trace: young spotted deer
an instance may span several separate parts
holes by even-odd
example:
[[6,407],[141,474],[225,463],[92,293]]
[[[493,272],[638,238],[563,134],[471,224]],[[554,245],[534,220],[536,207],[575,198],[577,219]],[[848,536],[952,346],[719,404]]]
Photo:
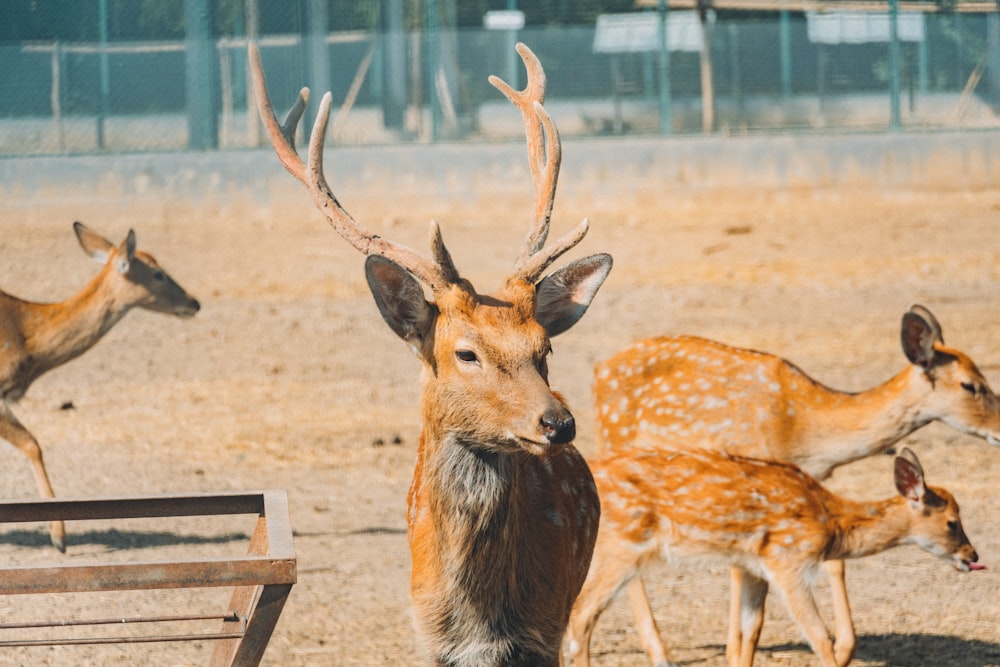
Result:
[[963,530],[956,501],[947,490],[925,486],[923,471],[915,455],[906,447],[895,460],[895,484],[900,495],[880,502],[855,502],[839,497],[792,464],[733,456],[718,451],[641,451],[613,455],[591,465],[602,503],[601,526],[588,578],[572,612],[567,643],[578,664],[588,664],[589,640],[599,616],[620,589],[654,558],[716,557],[753,575],[741,593],[740,606],[743,633],[737,665],[751,667],[763,620],[768,584],[779,590],[789,610],[824,667],[842,667],[847,663],[837,658],[827,630],[817,610],[811,587],[826,560],[866,557],[899,545],[914,544],[962,571],[984,569]]
[[[407,519],[412,565],[410,590],[418,625],[436,664],[457,666],[556,665],[572,604],[585,579],[598,526],[600,504],[587,463],[573,446],[575,420],[561,398],[550,389],[546,364],[552,337],[572,327],[582,316],[612,267],[611,256],[602,253],[576,261],[541,278],[549,264],[584,238],[586,221],[544,251],[560,162],[560,141],[555,127],[542,105],[546,80],[540,62],[524,44],[516,46],[527,70],[527,88],[517,92],[493,76],[489,80],[520,109],[525,126],[536,200],[534,220],[510,278],[493,294],[481,294],[458,273],[434,223],[431,228],[432,261],[363,228],[341,207],[322,174],[322,149],[330,105],[329,93],[323,98],[310,139],[308,163],[304,165],[291,142],[309,92],[304,89],[284,125],[279,125],[269,101],[257,50],[251,45],[250,58],[260,113],[281,163],[305,185],[336,231],[366,256],[366,278],[383,319],[422,361],[422,433],[408,499]],[[426,301],[421,282],[429,287],[434,300]]]
[[[77,295],[58,303],[34,303],[0,291],[0,437],[19,449],[31,463],[40,495],[49,499],[54,496],[39,443],[14,415],[12,407],[39,376],[77,357],[92,347],[134,306],[181,317],[192,317],[200,308],[199,303],[174,281],[149,254],[136,249],[135,233],[130,230],[125,240],[117,247],[79,222],[74,222],[74,231],[83,250],[104,267]],[[52,543],[61,551],[65,551],[65,528],[63,522],[53,522],[50,531]]]
[[[688,336],[654,338],[637,342],[596,366],[594,385],[599,448],[604,454],[656,449],[713,449],[741,455],[790,462],[822,481],[841,465],[881,452],[915,430],[935,420],[1000,445],[1000,401],[968,355],[944,343],[940,325],[931,312],[917,304],[902,316],[901,345],[910,365],[881,385],[855,394],[824,387],[788,361],[772,355]],[[836,655],[843,665],[854,653],[856,639],[847,599],[843,562],[827,562],[835,616]],[[640,577],[630,583],[628,591],[640,639],[653,664],[669,665]],[[729,639],[727,645],[730,666],[735,665],[740,638],[739,603],[744,572],[734,567]],[[756,589],[761,583],[752,581],[745,585]]]

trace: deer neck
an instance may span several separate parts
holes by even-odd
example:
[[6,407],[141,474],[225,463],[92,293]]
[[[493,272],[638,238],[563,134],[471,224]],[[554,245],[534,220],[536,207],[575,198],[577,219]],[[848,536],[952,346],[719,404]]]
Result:
[[826,560],[838,560],[863,557],[878,553],[906,542],[910,532],[912,512],[906,500],[898,496],[884,501],[858,502],[839,499],[839,506],[834,514],[835,536],[826,555]]
[[809,418],[803,421],[804,428],[791,440],[798,444],[799,451],[790,456],[782,454],[776,458],[793,462],[818,479],[825,479],[837,467],[885,450],[904,437],[929,421],[921,415],[921,391],[914,385],[921,380],[914,377],[912,367],[907,369],[880,385],[859,393],[841,392],[820,387],[811,399],[812,405],[789,405],[790,411]]
[[435,490],[429,497],[429,509],[445,533],[443,537],[450,547],[458,551],[464,551],[473,547],[477,536],[505,531],[501,521],[510,519],[510,512],[517,499],[514,489],[519,471],[516,458],[527,454],[510,454],[480,447],[473,443],[462,442],[455,438],[449,438],[438,446],[425,462],[427,479]]
[[[424,432],[409,497],[409,533],[412,562],[411,592],[419,623],[428,631],[429,647],[445,664],[466,665],[505,664],[526,620],[511,614],[526,603],[521,596],[540,587],[537,576],[523,561],[531,557],[528,534],[535,522],[523,520],[524,506],[527,453],[511,453],[484,448],[449,435],[437,442],[429,440]],[[511,573],[522,572],[525,576],[512,580]]]
[[23,324],[26,351],[39,367],[39,373],[57,366],[78,356],[93,346],[122,318],[129,308],[129,304],[118,303],[109,287],[113,269],[109,264],[78,293],[65,301],[51,304],[26,303]]

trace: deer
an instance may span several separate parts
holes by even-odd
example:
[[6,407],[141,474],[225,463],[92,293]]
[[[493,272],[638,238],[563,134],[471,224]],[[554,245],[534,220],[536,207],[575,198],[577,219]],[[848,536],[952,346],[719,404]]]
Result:
[[[901,347],[910,365],[882,384],[853,394],[821,385],[789,361],[764,352],[739,348],[693,336],[656,337],[638,341],[595,365],[593,387],[597,426],[597,451],[605,453],[655,449],[707,449],[792,463],[822,481],[840,466],[885,451],[907,435],[936,420],[959,431],[982,438],[992,445],[1000,444],[1000,401],[972,359],[960,350],[945,345],[941,325],[931,311],[918,303],[903,314],[900,329]],[[857,643],[847,597],[844,563],[830,559],[825,565],[831,584],[836,633],[835,651],[841,665],[851,660]],[[640,576],[629,582],[627,591],[643,647],[654,665],[670,665]],[[735,567],[731,571],[730,633],[726,647],[730,667],[739,662],[741,596],[767,587],[765,582],[743,580],[750,575]]]
[[[13,406],[41,375],[79,356],[91,348],[132,309],[136,308],[188,318],[196,314],[200,308],[200,303],[168,275],[150,254],[137,249],[135,232],[131,229],[118,247],[80,222],[73,222],[73,228],[83,252],[104,267],[76,295],[58,303],[36,303],[0,291],[0,437],[22,452],[32,467],[39,494],[45,498],[55,498],[39,442],[14,414]],[[65,552],[65,527],[62,520],[50,523],[50,542],[61,552]]]
[[921,464],[912,450],[904,447],[893,463],[897,495],[884,501],[858,502],[836,495],[793,464],[738,456],[712,450],[641,450],[614,454],[590,464],[602,503],[601,525],[588,577],[574,607],[566,640],[575,664],[587,664],[590,637],[598,618],[617,593],[657,557],[716,559],[753,574],[739,599],[743,633],[738,667],[751,667],[763,622],[767,586],[774,586],[823,667],[843,667],[847,663],[836,656],[830,636],[819,613],[812,589],[825,561],[871,556],[900,545],[915,545],[963,572],[984,569],[962,526],[958,503],[948,490],[927,485]]
[[259,112],[280,163],[304,185],[335,231],[365,256],[365,276],[382,319],[421,361],[421,432],[406,506],[407,533],[411,560],[410,595],[417,629],[434,664],[456,667],[515,665],[558,665],[570,611],[587,573],[599,522],[600,502],[586,461],[574,445],[576,422],[564,399],[549,386],[547,362],[553,337],[571,328],[583,316],[612,268],[612,257],[604,252],[576,260],[543,276],[552,262],[582,241],[590,223],[586,220],[545,249],[561,158],[561,143],[555,124],[543,106],[547,78],[539,60],[525,44],[515,45],[528,74],[525,89],[515,90],[494,75],[488,80],[522,113],[535,199],[534,216],[511,273],[493,293],[481,294],[457,270],[436,222],[431,222],[429,259],[360,225],[340,204],[323,174],[323,148],[331,102],[330,92],[323,95],[310,136],[306,163],[293,145],[296,128],[308,101],[309,90],[304,87],[282,124],[274,114],[256,44],[249,47],[250,66]]

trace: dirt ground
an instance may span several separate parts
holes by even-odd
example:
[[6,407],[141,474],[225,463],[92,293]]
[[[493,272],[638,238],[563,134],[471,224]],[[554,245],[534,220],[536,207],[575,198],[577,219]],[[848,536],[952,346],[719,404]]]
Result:
[[[263,662],[281,666],[423,664],[409,609],[404,507],[418,433],[418,362],[382,322],[364,283],[361,258],[327,226],[302,194],[301,206],[285,212],[163,206],[152,213],[139,207],[108,210],[68,205],[0,209],[0,288],[26,298],[47,302],[67,297],[98,270],[78,249],[69,223],[78,218],[118,242],[134,226],[139,240],[204,307],[188,322],[146,312],[131,313],[93,351],[37,381],[15,410],[43,445],[56,493],[69,497],[263,489],[287,490],[298,558],[298,578]],[[1000,302],[1000,192],[776,192],[737,197],[697,196],[680,191],[623,212],[611,201],[589,212],[557,198],[554,234],[590,215],[593,229],[573,255],[610,251],[616,267],[581,324],[554,341],[551,383],[568,398],[578,421],[578,445],[586,455],[594,451],[590,382],[592,364],[639,338],[672,333],[694,334],[781,354],[829,386],[857,391],[885,380],[906,364],[899,345],[899,317],[915,301],[931,307],[943,325],[946,342],[969,353],[1000,391],[996,309]],[[848,564],[848,580],[860,641],[855,666],[984,667],[1000,665],[1000,451],[936,422],[904,440],[920,457],[931,483],[951,489],[962,506],[965,528],[989,571],[961,575],[912,546]],[[246,550],[248,524],[199,520],[70,523],[67,554],[50,549],[45,525],[0,525],[0,560],[22,564],[107,562],[213,556]],[[349,202],[353,213],[383,234],[424,251],[428,220],[438,218],[458,267],[482,290],[491,290],[510,269],[531,203],[492,201],[485,196],[459,205],[430,200],[398,210],[386,201]],[[646,578],[662,632],[680,665],[723,665],[729,583],[725,566],[677,564],[656,566]],[[0,623],[200,612],[224,603],[230,591],[11,597],[0,600]],[[212,644],[193,643],[0,649],[0,665],[206,665]],[[776,666],[815,664],[802,637],[777,599],[771,601],[756,664]],[[594,638],[597,665],[646,665],[624,600],[603,616]],[[828,484],[851,498],[892,496],[891,458],[879,456],[839,469]],[[0,450],[0,496],[29,499],[37,493],[24,457],[8,447]],[[77,635],[87,630],[0,630],[0,639]]]

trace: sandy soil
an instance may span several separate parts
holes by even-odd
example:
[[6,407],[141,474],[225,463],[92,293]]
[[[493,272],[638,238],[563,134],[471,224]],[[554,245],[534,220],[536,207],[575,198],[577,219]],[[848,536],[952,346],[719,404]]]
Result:
[[[0,288],[27,298],[48,301],[65,298],[97,270],[78,250],[69,223],[78,217],[117,242],[134,226],[140,243],[203,303],[203,311],[189,322],[144,312],[132,313],[90,353],[39,380],[16,410],[43,444],[54,485],[62,496],[100,496],[278,488],[288,492],[300,575],[265,657],[265,665],[422,664],[410,617],[404,506],[418,432],[418,362],[380,320],[362,279],[361,261],[306,203],[288,214],[190,211],[179,205],[155,216],[134,208],[105,211],[47,206],[1,213]],[[593,453],[590,377],[593,364],[638,338],[667,333],[695,334],[782,354],[828,385],[855,391],[885,380],[906,364],[898,344],[898,319],[913,301],[928,305],[943,323],[946,341],[970,354],[1000,390],[1000,352],[995,344],[1000,266],[1000,191],[885,194],[805,191],[728,199],[676,193],[630,211],[579,211],[557,200],[556,233],[590,214],[593,230],[575,254],[610,250],[617,264],[582,323],[556,340],[550,377],[575,409],[581,450]],[[983,667],[1000,665],[1000,572],[999,451],[937,423],[904,440],[918,452],[931,482],[949,488],[961,503],[967,532],[991,571],[963,576],[911,546],[850,564],[848,575],[860,641],[856,666]],[[49,548],[45,525],[0,526],[0,558],[7,563],[77,563],[207,556],[245,551],[249,528],[244,522],[174,521],[70,523],[67,554]],[[440,218],[452,254],[480,289],[491,290],[509,270],[530,208],[483,198],[455,207],[429,201],[400,213],[377,201],[353,203],[354,213],[388,236],[423,250],[429,218]],[[657,565],[647,579],[662,631],[681,665],[724,665],[728,574],[724,566]],[[0,599],[0,622],[205,611],[228,600],[229,590],[188,593],[92,594]],[[0,649],[0,665],[206,665],[212,645],[201,643]],[[594,638],[598,665],[646,665],[624,600],[604,616]],[[771,601],[757,665],[811,665],[812,657],[784,607]],[[852,498],[877,498],[892,495],[891,459],[881,455],[838,470],[829,485]],[[23,456],[1,448],[0,496],[27,498],[37,493]],[[0,630],[5,638],[30,636],[27,630]]]

